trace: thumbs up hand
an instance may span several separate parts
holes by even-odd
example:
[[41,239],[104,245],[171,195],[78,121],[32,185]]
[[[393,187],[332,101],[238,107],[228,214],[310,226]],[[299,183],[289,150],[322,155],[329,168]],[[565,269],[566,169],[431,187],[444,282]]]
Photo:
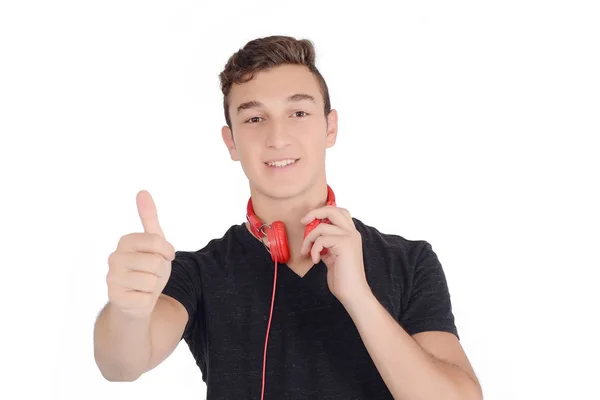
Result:
[[175,256],[175,249],[166,239],[159,222],[156,207],[150,193],[141,190],[136,197],[138,211],[144,231],[143,233],[131,233],[121,237],[115,251],[111,253],[108,260],[109,268],[106,278],[108,289],[109,303],[124,313],[134,318],[148,318],[154,309],[157,300],[169,279],[171,272],[171,263]]

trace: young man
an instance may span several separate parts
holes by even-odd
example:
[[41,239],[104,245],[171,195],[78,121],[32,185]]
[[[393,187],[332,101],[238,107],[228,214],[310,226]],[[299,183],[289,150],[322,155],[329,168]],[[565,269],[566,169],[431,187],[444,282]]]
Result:
[[114,381],[131,381],[163,362],[183,338],[187,342],[206,383],[208,399],[473,399],[482,399],[482,391],[458,339],[445,276],[433,248],[426,241],[411,241],[397,235],[381,233],[335,205],[333,189],[327,183],[325,167],[326,150],[335,144],[337,132],[337,112],[330,107],[327,85],[315,65],[315,53],[310,41],[276,36],[251,41],[230,58],[221,76],[226,124],[221,133],[233,161],[239,161],[249,181],[250,193],[247,221],[233,226],[220,238],[195,251],[175,251],[163,235],[152,198],[144,190],[136,197],[144,232],[124,235],[109,259],[108,287],[109,301],[95,325],[95,359],[104,378]]

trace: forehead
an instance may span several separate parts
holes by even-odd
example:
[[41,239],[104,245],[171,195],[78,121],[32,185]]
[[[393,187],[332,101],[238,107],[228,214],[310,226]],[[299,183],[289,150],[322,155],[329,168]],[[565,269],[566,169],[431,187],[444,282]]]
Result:
[[239,104],[250,101],[259,101],[267,105],[270,103],[283,102],[289,96],[298,93],[304,93],[312,95],[319,104],[323,102],[319,84],[317,79],[306,66],[296,65],[283,65],[271,69],[262,71],[255,73],[253,79],[242,84],[233,84],[230,93],[230,106],[232,110],[235,110]]

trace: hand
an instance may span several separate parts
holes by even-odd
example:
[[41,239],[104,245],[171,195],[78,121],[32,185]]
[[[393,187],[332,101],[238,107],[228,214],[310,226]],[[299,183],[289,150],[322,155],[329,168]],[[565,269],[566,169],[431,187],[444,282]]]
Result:
[[132,317],[143,318],[150,316],[158,298],[169,279],[171,271],[171,263],[175,256],[174,247],[166,240],[159,223],[156,208],[151,195],[146,191],[140,191],[136,198],[138,212],[144,229],[144,233],[132,233],[121,237],[116,250],[110,254],[108,261],[109,269],[106,279],[108,287],[109,302],[120,311]]
[[[301,249],[301,254],[309,254],[315,264],[322,260],[328,269],[327,282],[330,290],[334,296],[344,304],[361,295],[370,291],[365,273],[362,249],[362,237],[356,229],[350,214],[346,209],[333,206],[327,206],[310,211],[300,222],[307,225],[315,219],[328,219],[330,223],[321,223],[305,237]],[[321,254],[322,249],[327,249],[326,254]]]

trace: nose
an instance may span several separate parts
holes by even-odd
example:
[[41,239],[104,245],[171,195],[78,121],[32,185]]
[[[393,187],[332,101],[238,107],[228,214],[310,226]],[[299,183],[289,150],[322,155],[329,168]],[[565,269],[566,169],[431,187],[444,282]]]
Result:
[[280,148],[284,147],[289,144],[289,135],[284,124],[280,122],[272,122],[269,126],[266,133],[265,140],[265,146],[273,148]]

